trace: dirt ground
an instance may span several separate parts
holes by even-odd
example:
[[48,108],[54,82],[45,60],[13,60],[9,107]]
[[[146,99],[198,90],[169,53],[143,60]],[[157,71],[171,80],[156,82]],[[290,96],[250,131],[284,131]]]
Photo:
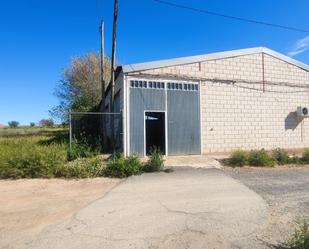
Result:
[[83,207],[95,200],[103,196],[117,184],[121,180],[115,179],[99,178],[93,179],[73,180],[51,179],[41,179],[3,180],[0,181],[0,249],[12,249],[27,248],[26,243],[29,242],[45,228],[52,224],[58,223],[70,217]]

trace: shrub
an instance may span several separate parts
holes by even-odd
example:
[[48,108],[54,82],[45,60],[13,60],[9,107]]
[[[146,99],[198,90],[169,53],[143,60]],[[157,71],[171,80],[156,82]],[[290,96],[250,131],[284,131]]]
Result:
[[134,175],[138,175],[142,173],[142,167],[143,167],[142,163],[138,157],[136,156],[131,156],[127,158],[125,163],[126,167],[126,174],[127,176]]
[[272,156],[276,161],[279,165],[283,165],[287,164],[292,163],[292,159],[285,150],[278,148],[273,151]]
[[249,152],[248,158],[248,162],[250,166],[264,166],[271,167],[275,166],[275,160],[263,149],[261,150],[253,150]]
[[116,155],[112,155],[110,159],[108,160],[106,169],[105,170],[104,175],[110,177],[122,178],[126,177],[125,164],[125,158],[120,154],[114,154]]
[[243,166],[247,164],[248,160],[248,153],[244,151],[240,150],[236,150],[238,151],[234,151],[231,156],[228,160],[227,163],[232,166]]
[[[68,162],[67,155],[67,149],[68,145],[61,139],[57,139],[57,136],[39,136],[35,135],[18,137],[20,136],[15,136],[11,138],[0,138],[0,179],[9,178],[17,179],[18,178],[37,178],[41,177],[46,178],[55,177],[78,178],[103,176],[105,165],[102,160],[98,157],[84,158],[80,158],[74,161]],[[62,135],[58,132],[53,135]]]
[[138,157],[134,156],[129,156],[131,157],[126,158],[121,154],[114,154],[116,155],[112,155],[110,159],[108,160],[107,165],[104,172],[104,175],[110,177],[122,178],[127,177],[133,175],[137,175],[142,173],[142,164]]
[[287,244],[287,248],[292,249],[308,249],[309,247],[309,226],[305,221],[303,224],[298,227],[295,231],[294,235],[288,240]]
[[4,139],[0,140],[0,178],[26,178],[45,177],[49,178],[54,176],[56,170],[63,165],[67,161],[66,154],[66,146],[63,144],[51,144],[47,146],[42,146],[38,144],[38,140],[43,139],[41,138],[29,137],[31,138],[26,138]]
[[301,160],[303,163],[308,164],[309,164],[309,149],[305,149],[302,155]]
[[290,157],[290,163],[293,164],[302,164],[303,162],[302,163],[302,158],[300,158],[297,156],[292,156],[294,157]]
[[149,158],[146,164],[144,165],[143,170],[143,171],[148,172],[155,172],[162,171],[164,167],[164,162],[163,157],[161,152],[158,148],[154,147],[152,149],[151,147]]
[[19,122],[17,121],[12,121],[8,122],[9,127],[12,128],[17,128],[19,126]]
[[100,152],[100,151],[99,147],[95,148],[94,148],[90,146],[85,142],[83,141],[79,142],[75,139],[73,139],[71,145],[71,149],[69,149],[68,154],[68,158],[70,161],[78,158],[93,157],[99,154]]
[[55,174],[57,177],[76,178],[81,178],[98,177],[102,176],[104,172],[105,166],[102,159],[98,157],[94,157],[92,158],[79,158],[73,161],[67,163],[60,167]]

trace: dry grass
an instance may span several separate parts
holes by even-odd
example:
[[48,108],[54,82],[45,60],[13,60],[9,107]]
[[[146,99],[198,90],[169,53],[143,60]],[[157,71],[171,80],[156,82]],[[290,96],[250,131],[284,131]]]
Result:
[[25,136],[29,136],[38,135],[36,136],[42,135],[46,136],[46,135],[50,136],[52,135],[56,135],[60,133],[68,133],[68,129],[62,128],[51,128],[31,127],[25,127],[11,128],[5,127],[7,128],[1,128],[0,131],[0,137],[6,137]]

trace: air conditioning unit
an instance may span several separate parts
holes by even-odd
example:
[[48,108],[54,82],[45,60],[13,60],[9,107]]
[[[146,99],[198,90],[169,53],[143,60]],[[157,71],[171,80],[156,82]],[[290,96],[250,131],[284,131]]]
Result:
[[297,107],[297,116],[302,117],[309,117],[309,112],[307,107],[304,107],[301,106]]

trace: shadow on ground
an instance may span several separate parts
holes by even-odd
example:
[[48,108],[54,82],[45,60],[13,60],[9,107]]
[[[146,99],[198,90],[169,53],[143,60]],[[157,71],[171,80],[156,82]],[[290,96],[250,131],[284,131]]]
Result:
[[42,140],[38,142],[41,145],[59,144],[69,143],[69,135],[68,131],[65,131],[61,132],[48,132],[43,134],[51,138],[49,138],[46,140]]

